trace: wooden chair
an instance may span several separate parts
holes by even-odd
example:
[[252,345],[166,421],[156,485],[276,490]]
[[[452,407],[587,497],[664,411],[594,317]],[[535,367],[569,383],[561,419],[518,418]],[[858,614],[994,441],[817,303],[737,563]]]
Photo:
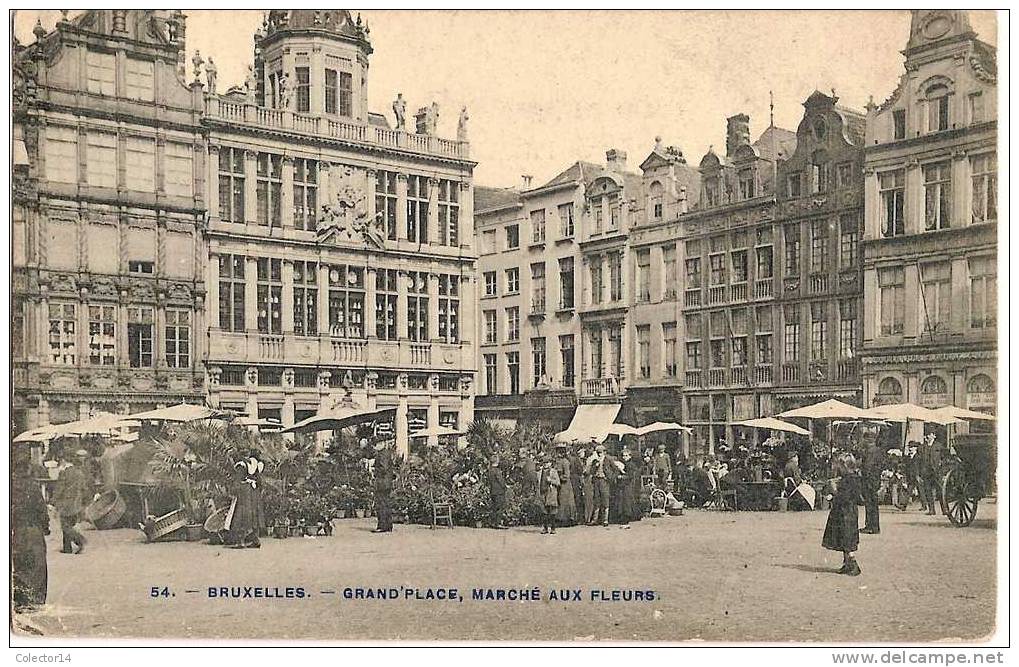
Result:
[[454,527],[452,515],[452,503],[447,501],[442,501],[436,502],[433,496],[431,499],[432,515],[432,521],[429,529],[435,529],[440,522],[444,523],[448,528],[453,529]]

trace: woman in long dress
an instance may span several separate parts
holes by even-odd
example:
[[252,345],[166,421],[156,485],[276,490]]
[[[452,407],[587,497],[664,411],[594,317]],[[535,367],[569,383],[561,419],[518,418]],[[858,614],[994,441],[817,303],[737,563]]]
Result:
[[859,575],[861,571],[854,554],[859,544],[859,518],[858,503],[861,499],[862,487],[858,463],[851,453],[843,453],[836,462],[836,473],[842,475],[836,482],[837,487],[832,503],[822,540],[822,546],[826,549],[843,552],[844,562],[838,573],[853,576]]
[[236,463],[234,468],[237,475],[237,484],[235,492],[236,500],[230,523],[230,532],[234,539],[234,548],[260,548],[259,535],[264,525],[264,516],[261,498],[260,474],[265,466],[262,462],[252,456]]
[[47,595],[48,575],[45,535],[49,534],[49,517],[39,484],[31,476],[29,451],[25,448],[18,448],[12,462],[13,474],[11,494],[12,506],[12,594],[15,611],[24,611],[45,603]]
[[571,463],[568,457],[566,445],[557,446],[557,455],[555,468],[560,480],[560,485],[558,495],[557,522],[558,526],[573,526],[576,522],[576,508]]

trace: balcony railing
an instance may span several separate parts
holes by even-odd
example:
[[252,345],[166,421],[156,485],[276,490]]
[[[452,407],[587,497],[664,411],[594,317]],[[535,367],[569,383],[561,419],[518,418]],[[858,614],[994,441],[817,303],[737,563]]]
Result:
[[586,397],[615,396],[619,394],[619,383],[617,378],[613,377],[608,377],[604,378],[595,378],[585,379],[582,381],[581,390],[582,395]]
[[730,287],[730,300],[733,302],[742,302],[747,300],[748,289],[746,282],[732,284]]
[[697,369],[698,370],[687,370],[685,374],[685,384],[690,387],[700,388],[703,387],[703,375],[701,370]]
[[836,368],[836,380],[841,381],[855,381],[859,379],[859,361],[855,358],[842,358],[837,361]]
[[713,286],[709,287],[708,300],[708,304],[721,304],[726,302],[726,286],[723,285],[719,286]]
[[432,360],[431,346],[427,344],[411,344],[410,349],[411,363],[414,365],[430,365]]
[[730,368],[730,385],[737,387],[742,387],[749,386],[747,371],[746,366],[739,366]]
[[702,305],[702,296],[700,288],[696,289],[692,289],[686,290],[685,294],[684,303],[686,307],[696,307]]
[[367,341],[345,340],[337,340],[333,339],[331,343],[333,354],[333,360],[340,363],[348,363],[359,364],[364,362],[366,358]]
[[771,277],[766,279],[759,279],[755,281],[754,288],[754,299],[763,299],[772,298],[774,289],[773,285],[774,281]]
[[281,335],[259,335],[259,354],[260,358],[268,360],[283,360],[284,356],[284,337]]
[[726,385],[726,369],[722,368],[714,368],[708,370],[708,384],[712,387],[720,387]]
[[295,113],[285,109],[271,109],[244,102],[234,102],[218,96],[207,97],[207,117],[213,119],[319,135],[347,141],[465,159],[469,157],[469,142],[445,139],[430,135],[415,134],[381,127]]
[[771,384],[773,380],[773,367],[769,364],[759,364],[754,367],[753,377],[754,375],[754,383],[758,385],[764,385]]
[[827,293],[829,289],[830,277],[828,274],[812,274],[809,278],[809,294],[820,294]]
[[793,363],[787,363],[782,365],[782,381],[785,383],[792,383],[800,381],[800,368],[799,364]]

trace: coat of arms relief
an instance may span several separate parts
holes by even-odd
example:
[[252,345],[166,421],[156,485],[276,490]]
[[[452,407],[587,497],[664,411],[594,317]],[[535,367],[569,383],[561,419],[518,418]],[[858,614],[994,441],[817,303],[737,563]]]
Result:
[[335,167],[329,172],[330,200],[322,203],[318,231],[318,240],[323,241],[335,235],[340,241],[354,242],[361,241],[367,246],[384,247],[385,231],[380,214],[372,215],[368,209],[368,200],[363,181],[350,167]]

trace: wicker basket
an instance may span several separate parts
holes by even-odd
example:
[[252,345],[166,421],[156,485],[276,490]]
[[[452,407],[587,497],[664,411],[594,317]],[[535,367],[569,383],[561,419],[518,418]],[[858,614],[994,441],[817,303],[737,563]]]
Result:
[[126,511],[126,504],[124,500],[116,489],[112,489],[103,493],[84,510],[84,518],[100,530],[112,529],[120,522]]
[[230,525],[236,501],[235,499],[230,505],[216,509],[209,516],[204,523],[204,528],[207,533],[214,534],[229,530]]
[[185,528],[187,524],[187,517],[184,509],[177,509],[155,519],[153,528],[148,534],[150,541],[168,541],[178,536],[174,535]]

